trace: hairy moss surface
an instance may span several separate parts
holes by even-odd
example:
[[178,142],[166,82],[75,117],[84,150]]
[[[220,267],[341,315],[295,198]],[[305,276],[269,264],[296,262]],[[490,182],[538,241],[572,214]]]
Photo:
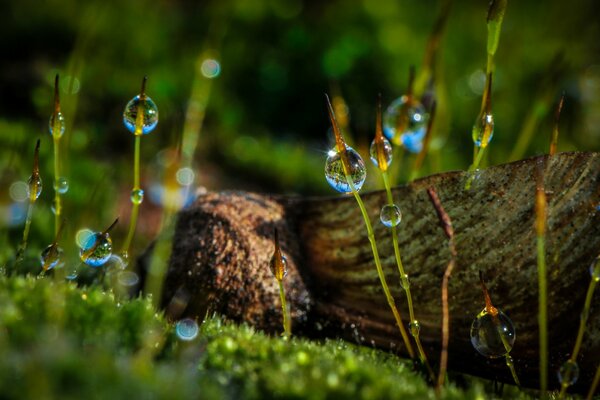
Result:
[[[213,316],[202,323],[198,337],[190,342],[178,341],[173,328],[145,299],[119,300],[114,295],[95,288],[78,288],[73,284],[29,277],[1,277],[0,283],[0,394],[6,399],[85,398],[213,399],[304,398],[317,399],[340,398],[386,399],[393,398],[435,399],[433,391],[407,361],[381,351],[332,340],[319,343],[297,338],[289,340],[268,336],[247,326],[235,326]],[[451,385],[444,390],[443,399],[471,399],[488,398],[483,383],[469,380],[469,389],[464,390]],[[504,392],[504,398],[527,397],[513,390]]]

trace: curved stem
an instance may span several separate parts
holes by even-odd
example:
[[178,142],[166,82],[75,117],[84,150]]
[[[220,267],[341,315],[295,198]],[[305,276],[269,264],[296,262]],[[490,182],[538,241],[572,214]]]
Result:
[[410,357],[414,358],[415,354],[400,315],[388,286],[383,272],[372,226],[366,209],[359,194],[355,189],[352,180],[347,176],[348,183],[352,189],[352,192],[357,202],[362,214],[368,234],[378,275],[387,300],[395,319]]
[[592,384],[588,393],[586,397],[586,400],[592,400],[592,398],[600,382],[600,365],[599,365],[594,377]]
[[[397,231],[395,221],[393,221],[391,230],[392,232],[393,246],[398,269],[401,278],[402,286],[405,291],[409,312],[409,316],[411,323],[419,323],[415,317],[413,304],[408,277],[403,266],[398,242]],[[427,368],[433,382],[435,380],[435,376],[429,364],[425,353],[421,343],[418,331],[414,334],[411,329],[411,334],[415,341],[419,353],[419,357],[421,361]],[[382,171],[382,176],[387,196],[388,204],[392,205],[394,204],[389,177],[387,171]]]

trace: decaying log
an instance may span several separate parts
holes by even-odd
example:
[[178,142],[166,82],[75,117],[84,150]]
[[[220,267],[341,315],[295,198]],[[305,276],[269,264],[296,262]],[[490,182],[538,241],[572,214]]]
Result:
[[[471,346],[469,332],[473,318],[485,307],[478,279],[478,270],[484,272],[494,304],[512,319],[516,328],[516,341],[512,352],[517,372],[524,386],[536,387],[538,383],[537,281],[534,221],[535,173],[542,162],[549,208],[547,247],[549,302],[550,381],[557,386],[555,371],[568,358],[575,340],[580,313],[590,278],[589,267],[600,251],[600,154],[575,152],[539,157],[490,168],[480,173],[469,192],[464,190],[466,172],[450,172],[428,177],[394,189],[393,194],[403,213],[398,236],[404,264],[410,277],[416,315],[421,323],[421,337],[429,357],[435,364],[439,356],[441,336],[441,279],[450,256],[446,238],[427,194],[427,187],[434,186],[454,225],[457,262],[449,284],[450,328],[449,365],[451,369],[508,382],[512,380],[503,360],[488,360],[478,354]],[[276,282],[269,271],[268,263],[273,251],[273,228],[277,226],[283,251],[288,260],[289,270],[285,284],[292,312],[294,333],[314,337],[339,337],[405,354],[402,342],[380,286],[360,212],[352,197],[312,198],[271,196],[236,192],[208,193],[179,214],[165,289],[165,306],[183,296],[187,302],[185,314],[203,317],[207,311],[220,313],[235,321],[243,321],[270,332],[281,331],[281,313]],[[382,262],[390,287],[406,324],[408,313],[395,262],[390,231],[378,222],[380,208],[385,202],[385,192],[363,193],[363,198],[375,227]],[[595,297],[579,361],[581,372],[578,386],[587,389],[600,358],[600,294]]]

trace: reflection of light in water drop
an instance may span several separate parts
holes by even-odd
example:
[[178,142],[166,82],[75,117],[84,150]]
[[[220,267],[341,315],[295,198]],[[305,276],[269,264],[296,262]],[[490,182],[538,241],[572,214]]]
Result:
[[12,199],[17,202],[22,202],[28,199],[28,187],[26,183],[22,181],[18,181],[11,184],[9,188],[9,194]]
[[41,265],[44,270],[50,270],[57,266],[57,265],[61,260],[63,254],[63,250],[58,245],[52,244],[45,248],[42,252],[40,257]]
[[[392,154],[393,152],[391,144],[387,139],[383,138],[383,155],[388,168],[392,161]],[[370,152],[369,150],[371,160],[373,164],[377,167],[379,167],[378,144],[374,138],[370,146]]]
[[195,320],[189,318],[185,318],[177,322],[175,326],[176,336],[177,334],[178,338],[184,341],[190,341],[196,338],[198,334],[199,330],[198,325]]
[[515,340],[515,329],[511,319],[498,309],[495,317],[485,309],[475,318],[472,324],[470,333],[472,346],[482,355],[489,358],[496,358],[501,357],[510,352]]
[[142,100],[138,94],[127,104],[123,113],[123,121],[125,126],[130,132],[135,134],[135,129],[137,114],[140,107],[143,114],[142,129],[142,134],[148,134],[155,128],[158,122],[158,109],[155,103],[150,97],[146,96]]
[[76,233],[76,243],[78,247],[82,248],[89,238],[94,232],[89,229],[85,228],[80,230]]
[[125,270],[127,271],[121,271],[118,275],[118,280],[119,284],[120,284],[127,287],[135,286],[139,281],[139,277],[138,276],[135,272]]
[[[341,154],[334,149],[332,149],[328,154],[325,166],[325,176],[327,181],[333,189],[339,192],[346,193],[350,193],[352,190],[345,176]],[[364,183],[366,178],[366,167],[360,155],[355,150],[348,146],[346,148],[346,153],[349,166],[349,175],[355,190],[359,191]]]
[[29,197],[33,196],[34,200],[38,199],[42,191],[42,182],[41,177],[37,174],[32,174],[29,179],[27,183],[28,184],[27,189],[27,196]]
[[65,277],[66,279],[71,281],[77,279],[78,275],[78,267],[74,265],[70,265],[72,266],[66,266],[65,269]]
[[130,198],[131,202],[138,205],[142,203],[144,198],[144,191],[141,189],[135,189],[131,191]]
[[99,267],[105,264],[112,254],[112,241],[108,233],[94,233],[87,238],[80,250],[80,259],[86,264],[92,267]]
[[202,62],[201,67],[201,72],[203,76],[210,79],[215,78],[220,75],[221,68],[220,64],[217,60],[211,59],[207,59]]
[[383,127],[384,135],[393,143],[397,145],[401,143],[411,152],[418,152],[417,147],[417,142],[421,142],[425,136],[428,117],[429,117],[423,105],[417,100],[411,99],[407,96],[401,96],[392,102],[385,111],[383,118]]
[[[52,136],[58,138],[62,137],[65,131],[66,125],[64,117],[62,113],[58,112],[56,115],[56,119],[54,114],[51,115],[49,121],[49,131]],[[55,132],[55,127],[59,129]]]
[[67,179],[64,177],[59,177],[58,182],[54,182],[54,188],[59,194],[63,194],[69,191],[69,185]]
[[195,175],[192,169],[188,167],[184,167],[184,168],[179,169],[176,174],[176,179],[179,184],[183,186],[188,186],[192,184],[194,180],[195,176]]
[[396,226],[401,222],[402,214],[400,209],[397,205],[393,204],[387,204],[382,207],[380,214],[380,219],[383,225],[387,227],[391,227]]

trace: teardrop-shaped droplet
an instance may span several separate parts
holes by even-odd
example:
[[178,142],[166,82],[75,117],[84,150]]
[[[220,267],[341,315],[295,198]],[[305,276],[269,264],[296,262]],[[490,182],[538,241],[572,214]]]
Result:
[[590,274],[592,278],[595,282],[600,282],[600,260],[598,259],[597,259],[591,264],[590,269]]
[[472,138],[476,146],[483,148],[487,147],[493,136],[494,130],[494,119],[492,114],[482,111],[477,117],[473,126],[472,133]]
[[482,355],[489,358],[496,358],[504,356],[512,349],[516,336],[514,326],[510,318],[498,309],[496,315],[489,313],[485,308],[473,321],[470,332],[471,342],[474,348]]
[[408,276],[405,272],[404,276],[401,277],[400,283],[401,287],[405,290],[408,290],[410,287],[410,281]]
[[414,320],[409,323],[409,330],[411,334],[413,337],[417,337],[419,336],[420,328],[420,324],[418,320]]
[[28,187],[27,194],[30,200],[34,201],[38,199],[42,191],[42,182],[41,178],[39,174],[33,173],[30,177],[28,181]]
[[413,99],[408,96],[402,96],[390,104],[384,113],[383,126],[384,135],[393,143],[397,145],[404,145],[408,151],[415,153],[419,152],[426,132],[427,121],[429,116],[424,107],[419,101]]
[[280,281],[286,276],[288,272],[287,263],[287,258],[282,255],[280,259],[281,263],[279,263],[277,259],[275,253],[274,256],[271,258],[269,266],[272,273],[276,279]]
[[133,204],[140,204],[143,202],[144,196],[144,191],[141,189],[135,189],[131,191],[130,199]]
[[80,250],[80,259],[86,264],[92,267],[99,267],[105,264],[112,254],[112,241],[108,233],[102,233],[98,232],[89,236],[83,243],[83,245]]
[[139,109],[143,114],[141,121],[141,134],[148,134],[155,128],[158,122],[158,109],[156,105],[149,96],[145,96],[142,98],[137,94],[126,106],[123,115],[123,121],[126,128],[132,133],[136,134],[136,124]]
[[[334,148],[328,154],[325,166],[325,177],[330,186],[337,191],[343,193],[351,193],[352,189],[345,175],[344,170],[341,153]],[[366,178],[366,167],[362,158],[356,151],[349,146],[346,146],[346,153],[349,166],[349,176],[350,180],[353,184],[355,190],[358,191],[362,188]]]
[[558,379],[561,384],[565,386],[570,386],[576,383],[578,379],[579,375],[579,368],[577,363],[569,360],[563,364],[560,368],[557,374],[558,375]]
[[63,249],[55,244],[51,244],[42,251],[40,259],[42,268],[45,271],[50,270],[56,267],[61,260],[63,255]]
[[397,205],[393,204],[387,204],[382,207],[380,214],[380,219],[383,225],[390,228],[396,226],[400,223],[402,218],[402,214],[400,209]]
[[61,112],[57,112],[56,114],[52,114],[49,120],[49,131],[51,135],[55,138],[59,138],[63,136],[66,126],[64,117]]
[[391,143],[387,139],[383,138],[383,140],[378,142],[375,138],[370,145],[370,157],[372,162],[376,167],[381,168],[380,163],[380,157],[383,157],[385,164],[385,168],[382,170],[387,170],[392,161],[392,154],[393,152]]
[[60,194],[65,194],[69,189],[69,185],[68,180],[64,177],[59,177],[57,181],[54,182],[54,189]]

